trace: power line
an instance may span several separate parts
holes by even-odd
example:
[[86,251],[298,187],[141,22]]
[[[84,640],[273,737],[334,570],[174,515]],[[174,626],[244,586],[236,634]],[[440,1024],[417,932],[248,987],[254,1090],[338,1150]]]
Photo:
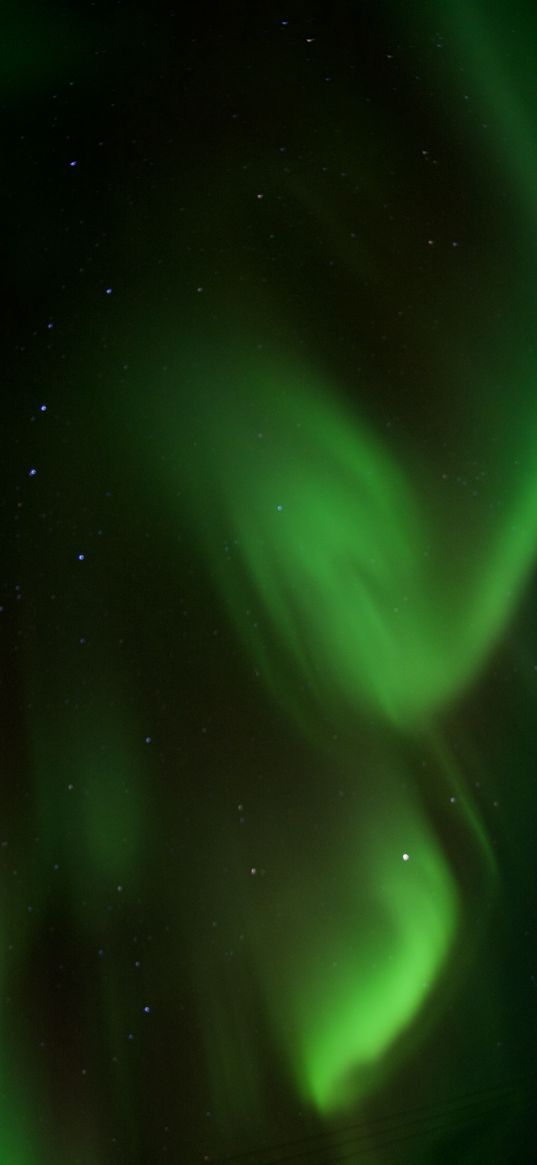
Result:
[[[479,1108],[478,1112],[468,1112],[460,1127],[464,1127],[470,1122],[482,1119],[491,1108],[510,1098],[517,1103],[536,1081],[535,1077],[525,1076],[509,1084],[494,1086],[457,1095],[441,1103],[416,1106],[386,1116],[364,1120],[345,1126],[311,1134],[294,1140],[210,1158],[210,1165],[233,1165],[242,1161],[247,1165],[286,1165],[320,1151],[327,1152],[344,1148],[354,1140],[365,1152],[384,1147],[377,1138],[408,1130],[413,1124],[419,1126],[406,1137],[398,1136],[385,1144],[426,1135],[428,1129],[437,1132],[442,1130],[442,1124],[433,1127],[431,1122],[444,1120],[447,1129],[449,1119],[462,1118],[465,1109]],[[338,1144],[337,1140],[342,1136],[347,1138]],[[337,1161],[346,1159],[338,1157],[329,1160]],[[274,1157],[283,1152],[287,1155]],[[321,1165],[330,1165],[328,1160]]]

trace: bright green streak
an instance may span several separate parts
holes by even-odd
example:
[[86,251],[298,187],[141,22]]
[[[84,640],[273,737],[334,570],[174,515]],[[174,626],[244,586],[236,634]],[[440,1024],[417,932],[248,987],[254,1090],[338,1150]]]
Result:
[[[454,938],[458,911],[455,885],[437,841],[417,805],[411,807],[394,793],[390,801],[390,814],[383,823],[381,838],[370,839],[365,854],[356,855],[354,880],[344,914],[345,926],[338,925],[329,944],[324,933],[317,950],[303,953],[302,977],[294,1001],[295,1032],[298,1026],[297,1071],[300,1086],[321,1111],[327,1112],[370,1090],[375,1080],[374,1070],[395,1039],[414,1019],[435,981]],[[402,859],[407,845],[408,861]]]

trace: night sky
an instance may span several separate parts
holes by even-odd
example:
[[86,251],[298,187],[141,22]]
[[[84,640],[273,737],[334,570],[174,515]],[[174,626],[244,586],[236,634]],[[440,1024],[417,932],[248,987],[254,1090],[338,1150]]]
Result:
[[155,1165],[159,1162],[325,1165],[524,1165],[537,1159],[532,1119],[536,1043],[537,355],[537,16],[534,3],[440,0],[270,4],[9,0],[1,8],[3,370],[2,387],[0,914],[0,1165]]

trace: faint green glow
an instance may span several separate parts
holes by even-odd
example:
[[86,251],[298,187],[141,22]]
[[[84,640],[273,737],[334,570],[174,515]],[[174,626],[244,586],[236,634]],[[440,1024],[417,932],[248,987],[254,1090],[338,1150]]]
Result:
[[[83,61],[83,35],[86,31],[71,14],[69,20],[51,4],[40,5],[33,0],[23,0],[21,4],[8,0],[2,4],[2,43],[0,51],[0,89],[4,97],[17,98],[52,85],[69,77],[74,56],[80,66]],[[51,52],[43,54],[42,47],[45,40],[51,45]]]
[[[84,708],[79,708],[74,724],[65,723],[60,741],[55,723],[49,724],[45,716],[39,718],[40,750],[35,749],[34,765],[36,820],[42,839],[42,846],[50,870],[57,863],[70,866],[70,886],[74,898],[91,884],[93,899],[115,894],[117,885],[126,881],[131,885],[140,874],[143,816],[141,800],[139,752],[141,733],[128,712],[128,681],[109,665],[106,673],[104,661],[99,676],[99,700]],[[122,707],[120,719],[115,710],[120,702]],[[43,701],[43,693],[39,692],[37,698]],[[74,846],[67,844],[76,838]]]
[[526,250],[534,257],[536,240],[535,185],[537,178],[537,156],[534,127],[535,117],[534,66],[533,38],[535,13],[532,5],[522,6],[514,26],[509,5],[498,5],[493,13],[486,2],[456,3],[443,1],[437,8],[447,36],[449,48],[456,45],[456,53],[448,51],[445,66],[460,93],[461,73],[466,77],[463,96],[469,103],[464,112],[467,132],[469,127],[473,130],[474,146],[483,157],[488,156],[502,185],[508,184],[520,204],[526,236]]

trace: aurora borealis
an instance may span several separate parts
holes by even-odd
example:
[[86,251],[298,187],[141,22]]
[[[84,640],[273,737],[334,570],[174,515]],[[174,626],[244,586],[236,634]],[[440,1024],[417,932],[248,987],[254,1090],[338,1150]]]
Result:
[[0,71],[6,142],[4,273],[11,308],[5,318],[3,554],[3,770],[0,827],[0,1165],[154,1165],[157,1161],[403,1165],[534,1161],[532,1110],[535,1036],[535,779],[537,464],[535,317],[537,125],[537,18],[530,4],[418,3],[197,7],[84,3],[7,6]]

